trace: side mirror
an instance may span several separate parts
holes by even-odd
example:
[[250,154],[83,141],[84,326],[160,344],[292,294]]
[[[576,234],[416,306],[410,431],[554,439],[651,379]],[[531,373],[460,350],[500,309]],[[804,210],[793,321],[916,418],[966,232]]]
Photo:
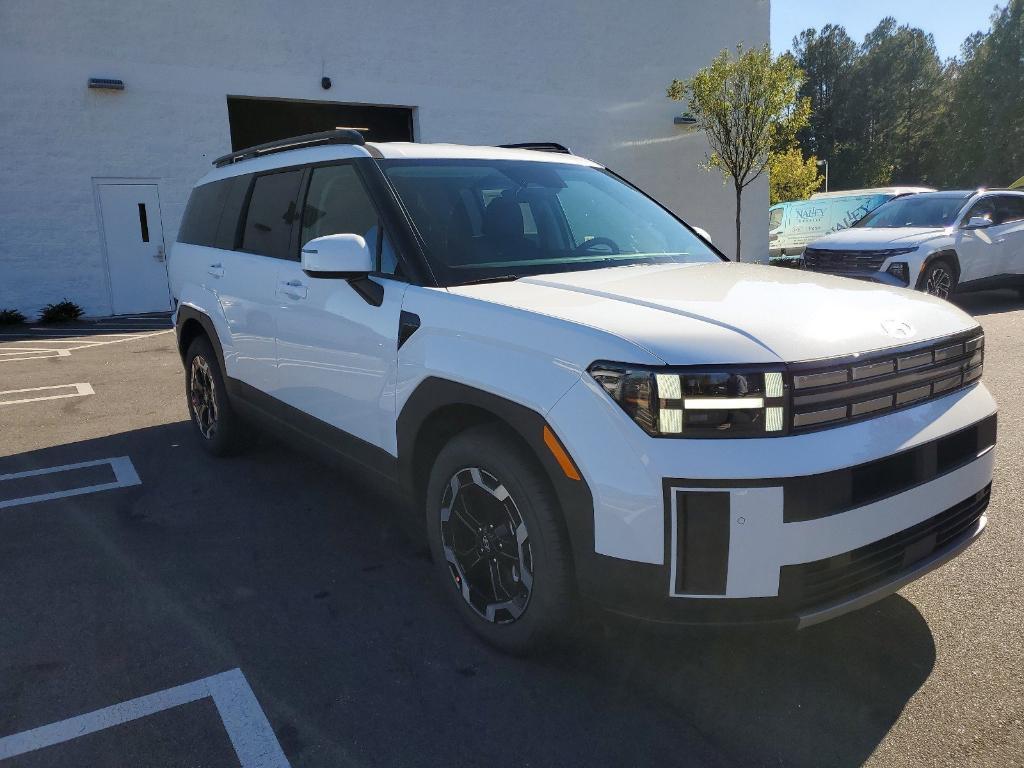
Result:
[[691,225],[691,228],[700,236],[709,243],[713,242],[708,232],[702,228]]
[[970,218],[965,228],[969,230],[985,229],[992,226],[993,222],[987,217],[975,216]]
[[303,271],[311,277],[328,278],[343,278],[348,279],[365,276],[374,270],[373,259],[363,237],[355,234],[334,234],[316,238],[303,245],[301,252],[301,264]]

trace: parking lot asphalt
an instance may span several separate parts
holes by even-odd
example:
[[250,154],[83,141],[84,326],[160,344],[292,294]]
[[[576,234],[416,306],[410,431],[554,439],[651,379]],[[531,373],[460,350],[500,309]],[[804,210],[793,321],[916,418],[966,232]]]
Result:
[[[217,460],[200,451],[187,420],[182,372],[172,336],[154,319],[0,337],[0,764],[14,766],[186,766],[267,765],[317,766],[550,765],[1024,765],[1024,528],[1018,502],[1024,489],[1022,425],[1024,418],[1024,304],[1014,294],[995,292],[962,300],[987,330],[986,381],[1000,403],[1000,437],[989,529],[981,541],[949,565],[868,609],[799,633],[775,630],[657,630],[624,622],[587,619],[576,644],[533,660],[505,657],[479,642],[462,624],[433,582],[426,546],[408,534],[397,505],[360,478],[260,436],[241,456]],[[87,463],[85,467],[44,475],[37,470]],[[70,490],[107,486],[73,496]]]

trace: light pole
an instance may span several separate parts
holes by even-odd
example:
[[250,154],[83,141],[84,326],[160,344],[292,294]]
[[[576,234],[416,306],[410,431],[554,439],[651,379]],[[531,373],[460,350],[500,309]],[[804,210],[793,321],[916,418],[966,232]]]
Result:
[[825,187],[824,191],[827,193],[829,189],[829,164],[827,159],[822,160],[818,160],[816,164],[820,167],[824,166],[825,172]]

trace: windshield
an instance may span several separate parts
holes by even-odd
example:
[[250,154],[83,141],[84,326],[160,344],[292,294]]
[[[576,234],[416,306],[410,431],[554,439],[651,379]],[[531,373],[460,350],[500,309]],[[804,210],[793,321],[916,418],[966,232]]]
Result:
[[547,162],[484,160],[423,160],[381,160],[380,166],[400,197],[424,243],[429,264],[442,285],[634,264],[712,262],[721,258],[683,224],[649,198],[607,172],[593,167]]
[[972,195],[963,193],[923,193],[897,198],[884,204],[858,222],[855,226],[869,228],[900,228],[904,227],[941,228],[952,226],[955,222],[960,211]]

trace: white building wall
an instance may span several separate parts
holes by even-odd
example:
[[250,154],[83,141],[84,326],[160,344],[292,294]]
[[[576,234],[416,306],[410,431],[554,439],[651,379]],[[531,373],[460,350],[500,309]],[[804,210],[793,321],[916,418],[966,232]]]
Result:
[[[230,150],[226,94],[415,106],[416,140],[483,144],[533,140],[557,140],[623,174],[710,234],[728,255],[734,250],[734,199],[719,176],[697,168],[707,149],[702,134],[684,133],[672,120],[683,106],[664,97],[671,78],[690,76],[723,48],[767,43],[770,0],[645,0],[630,5],[616,1],[481,3],[477,0],[402,1],[299,0],[285,4],[217,1],[5,0],[0,5],[0,245],[0,305],[33,314],[45,303],[68,297],[94,315],[111,311],[94,188],[95,179],[117,177],[158,180],[166,242],[172,243],[191,184],[207,170],[211,159]],[[766,257],[768,184],[763,179],[747,191],[743,258]],[[126,81],[124,92],[87,90],[88,77],[115,77]],[[330,92],[319,87],[322,73],[334,80]]]

